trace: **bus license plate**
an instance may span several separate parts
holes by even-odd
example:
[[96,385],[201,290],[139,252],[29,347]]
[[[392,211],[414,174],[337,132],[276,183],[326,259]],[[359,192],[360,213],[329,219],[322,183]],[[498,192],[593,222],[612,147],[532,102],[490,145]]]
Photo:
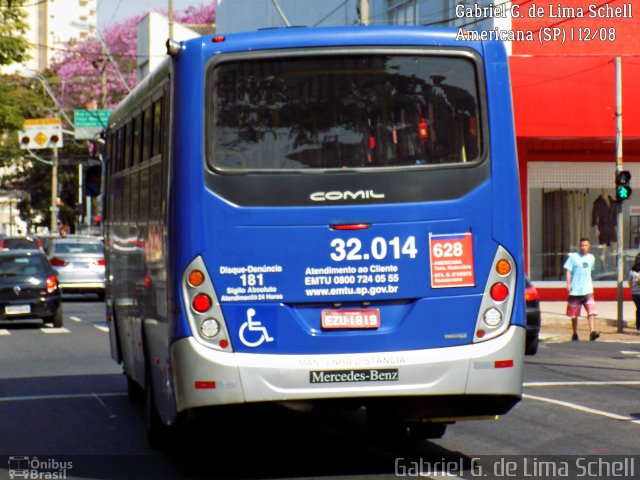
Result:
[[380,327],[380,311],[377,309],[356,309],[344,310],[324,309],[322,312],[322,329],[375,329]]
[[7,305],[9,306],[5,306],[5,314],[10,315],[21,314],[25,314],[30,313],[30,305]]

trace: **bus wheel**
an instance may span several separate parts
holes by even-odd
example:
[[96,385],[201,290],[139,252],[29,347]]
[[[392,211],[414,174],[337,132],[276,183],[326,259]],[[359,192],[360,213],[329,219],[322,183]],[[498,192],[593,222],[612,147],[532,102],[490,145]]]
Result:
[[150,371],[149,373],[148,369],[145,375],[144,402],[145,423],[148,442],[153,449],[158,450],[166,450],[169,446],[171,427],[164,424],[158,413],[153,396],[153,391]]
[[145,392],[144,388],[127,375],[127,389],[128,397],[132,404],[139,405],[143,404],[145,401]]
[[411,439],[415,440],[434,439],[442,438],[446,431],[447,423],[412,422],[408,424],[409,434]]

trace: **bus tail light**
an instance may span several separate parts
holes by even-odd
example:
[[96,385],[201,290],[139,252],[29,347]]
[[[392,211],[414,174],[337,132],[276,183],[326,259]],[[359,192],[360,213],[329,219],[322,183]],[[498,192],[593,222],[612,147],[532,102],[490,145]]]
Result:
[[199,313],[203,313],[207,311],[211,308],[212,304],[211,299],[208,295],[201,293],[194,297],[192,302],[192,306],[195,311]]
[[509,293],[509,289],[505,284],[501,282],[497,282],[491,286],[490,293],[493,300],[497,302],[502,302],[508,297]]
[[492,339],[506,332],[510,324],[514,303],[514,294],[516,287],[516,273],[514,258],[500,245],[496,253],[485,288],[477,318],[474,339],[476,343]]
[[511,264],[508,260],[504,259],[500,259],[496,264],[496,271],[500,276],[504,276],[508,275],[511,271]]
[[204,281],[205,280],[204,275],[200,270],[193,270],[189,273],[188,277],[188,281],[191,286],[195,287],[199,287]]
[[183,273],[182,280],[182,292],[186,315],[194,338],[200,343],[206,346],[217,350],[229,352],[233,352],[227,327],[211,278],[201,257],[196,257],[188,266]]

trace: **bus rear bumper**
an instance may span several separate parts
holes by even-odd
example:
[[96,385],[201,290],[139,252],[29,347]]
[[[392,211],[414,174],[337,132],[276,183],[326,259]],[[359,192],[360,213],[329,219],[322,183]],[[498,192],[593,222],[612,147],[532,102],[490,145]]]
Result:
[[[373,400],[377,397],[390,397],[415,401],[419,397],[451,399],[455,397],[489,399],[488,405],[496,405],[496,412],[490,406],[477,415],[496,415],[507,412],[521,397],[525,338],[525,328],[513,326],[504,334],[489,341],[470,345],[438,349],[360,354],[306,355],[284,355],[231,353],[215,351],[198,343],[192,336],[179,340],[170,347],[177,410],[182,411],[199,407],[255,402],[278,402],[303,400],[358,399]],[[499,407],[493,399],[506,399],[505,407]]]

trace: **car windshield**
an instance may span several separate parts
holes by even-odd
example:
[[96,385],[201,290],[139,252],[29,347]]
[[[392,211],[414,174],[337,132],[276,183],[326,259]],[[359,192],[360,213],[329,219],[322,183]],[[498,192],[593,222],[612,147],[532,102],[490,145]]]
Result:
[[54,253],[74,254],[79,253],[83,254],[90,253],[102,253],[103,249],[102,245],[98,243],[59,243],[54,245]]
[[46,274],[48,271],[48,263],[42,256],[22,256],[20,257],[0,257],[0,276],[38,275]]
[[37,249],[38,247],[37,243],[33,240],[28,238],[9,238],[3,239],[0,243],[0,247],[10,249]]

